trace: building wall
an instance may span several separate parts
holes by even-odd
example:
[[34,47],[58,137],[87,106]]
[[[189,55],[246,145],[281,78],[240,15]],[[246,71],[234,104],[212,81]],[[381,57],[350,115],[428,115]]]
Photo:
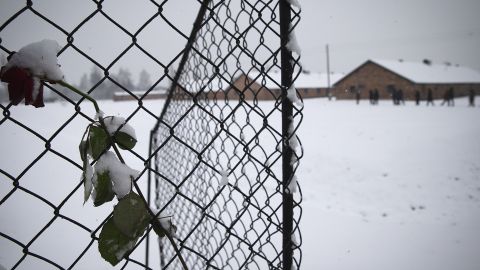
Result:
[[[251,79],[244,75],[241,75],[233,84],[234,86],[226,91],[226,93],[230,99],[234,97],[239,94],[235,88],[243,92],[246,100],[250,100],[254,99],[261,100],[270,100],[277,99],[281,94],[281,88],[274,88],[268,89],[260,84],[256,82],[252,83]],[[319,88],[297,88],[298,93],[304,98],[327,97],[327,88],[317,87]],[[209,96],[215,95],[217,98],[223,96],[223,91],[218,92],[209,94]]]
[[480,92],[480,84],[459,83],[455,84],[417,84],[372,62],[368,61],[338,82],[334,86],[334,94],[337,99],[356,99],[356,90],[360,91],[360,99],[369,99],[369,90],[378,89],[380,99],[391,99],[391,88],[403,90],[405,100],[411,100],[415,99],[415,91],[419,90],[421,95],[421,99],[426,99],[428,88],[432,89],[434,99],[442,99],[445,93],[449,88],[453,88],[456,97],[461,96],[467,96],[470,88]]
[[391,94],[390,87],[394,86],[397,90],[401,88],[406,99],[414,98],[413,94],[415,85],[408,80],[386,69],[371,62],[368,62],[361,66],[345,77],[334,85],[334,94],[337,99],[355,99],[356,95],[356,91],[360,91],[360,98],[365,99],[369,99],[369,90],[378,89],[380,99],[391,99]]
[[242,92],[244,96],[244,99],[251,100],[254,98],[255,93],[257,93],[257,99],[273,99],[272,95],[270,94],[258,84],[254,82],[252,83],[250,79],[244,75],[242,75],[233,82],[233,86],[225,90],[212,89],[204,94],[208,99],[225,100],[239,100]]
[[[234,83],[234,85],[238,90],[242,91],[246,100],[251,100],[255,99],[260,100],[273,100],[277,98],[280,94],[280,90],[277,88],[273,89],[269,89],[256,82],[252,82],[252,80],[245,75],[241,75]],[[232,88],[232,89],[235,93],[239,93]]]
[[303,99],[310,98],[327,97],[327,92],[328,94],[327,88],[319,87],[317,88],[297,88],[298,93],[300,94]]
[[280,89],[268,89],[261,85],[256,82],[252,82],[252,80],[244,75],[240,75],[234,82],[232,87],[224,91],[220,90],[209,91],[206,96],[210,99],[214,98],[218,100],[219,99],[224,99],[226,98],[230,100],[235,99],[239,99],[240,94],[243,93],[244,99],[247,100],[254,100],[252,99],[261,100],[273,100],[277,98],[280,94]]
[[[129,101],[136,100],[140,98],[140,96],[136,96],[138,97],[136,98],[131,95],[123,93],[115,93],[113,97],[113,101]],[[154,99],[164,99],[168,96],[165,94],[149,93],[151,94],[149,94],[143,98],[143,100]]]

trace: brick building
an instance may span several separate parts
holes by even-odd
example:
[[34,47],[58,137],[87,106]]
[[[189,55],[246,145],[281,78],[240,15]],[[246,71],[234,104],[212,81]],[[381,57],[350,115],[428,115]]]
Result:
[[480,72],[469,68],[448,64],[433,64],[426,60],[422,63],[414,62],[379,60],[369,60],[364,63],[343,77],[334,84],[334,93],[337,99],[353,99],[358,90],[362,99],[368,99],[370,90],[378,89],[381,99],[390,99],[392,91],[402,89],[405,99],[414,99],[415,90],[419,90],[422,100],[426,98],[428,89],[432,89],[434,99],[438,99],[443,98],[445,92],[450,88],[454,89],[455,96],[467,96],[470,89],[474,89],[478,95],[480,92]]
[[[239,95],[239,91],[243,93],[245,99],[250,100],[254,98],[258,100],[272,100],[279,96],[281,92],[281,85],[277,82],[281,82],[281,74],[279,70],[265,75],[258,72],[250,72],[248,74],[243,74],[235,78],[232,83],[227,85],[226,90],[220,90],[210,91],[207,95],[211,98],[223,98],[225,94],[230,99],[237,97]],[[326,97],[328,93],[328,81],[327,74],[312,72],[301,72],[295,80],[295,87],[301,96],[305,98]],[[333,73],[330,76],[330,85],[332,85],[345,74]]]
[[154,99],[164,99],[167,97],[167,93],[166,89],[161,89],[163,90],[153,90],[149,92],[146,96],[144,96],[146,92],[144,91],[132,91],[131,93],[136,96],[136,98],[129,93],[125,92],[115,92],[113,98],[114,101],[127,101],[136,100],[142,97],[143,97],[143,100]]

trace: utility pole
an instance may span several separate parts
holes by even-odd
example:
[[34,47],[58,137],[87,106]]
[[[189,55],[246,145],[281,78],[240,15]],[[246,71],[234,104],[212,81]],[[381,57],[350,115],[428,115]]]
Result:
[[326,44],[326,58],[327,76],[327,95],[329,100],[331,100],[332,95],[331,94],[330,74],[329,51],[329,46],[330,45]]

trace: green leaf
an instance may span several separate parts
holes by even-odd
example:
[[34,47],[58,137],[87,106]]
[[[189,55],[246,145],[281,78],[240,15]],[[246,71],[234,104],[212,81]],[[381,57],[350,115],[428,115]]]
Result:
[[117,227],[121,232],[130,237],[138,237],[142,235],[147,227],[150,219],[149,213],[148,212],[143,201],[140,196],[133,192],[131,192],[118,201],[120,202],[114,207],[113,215],[113,219]]
[[80,142],[79,146],[79,150],[82,161],[88,160],[87,159],[87,144],[88,142],[84,140]]
[[129,150],[133,149],[137,142],[137,140],[125,132],[119,131],[114,134],[115,141],[120,148],[124,150]]
[[157,235],[161,238],[165,237],[166,236],[165,232],[163,228],[158,228],[157,226],[153,226],[153,229]]
[[93,188],[92,177],[93,173],[93,169],[88,162],[84,161],[84,168],[82,174],[82,179],[84,182],[84,205],[90,196]]
[[84,140],[83,139],[79,145],[79,150],[81,157],[83,165],[83,168],[81,180],[82,181],[84,182],[84,203],[89,199],[92,189],[91,169],[92,169],[89,163],[88,164],[87,149],[87,141]]
[[[88,125],[81,139],[81,141],[79,145],[79,150],[81,158],[84,163],[85,164],[86,159],[87,161],[88,145],[89,145],[88,140],[88,136],[86,140],[85,138],[88,134],[90,130],[91,125]],[[85,168],[85,166],[84,165],[84,170]]]
[[112,200],[113,199],[115,195],[112,188],[113,188],[111,178],[110,180],[109,172],[107,171],[100,174],[97,173],[97,180],[95,186],[95,191],[94,206],[99,206],[103,204]]
[[109,138],[108,134],[105,131],[102,127],[100,127],[92,125],[90,128],[88,140],[91,154],[93,159],[96,159],[104,152],[110,147]]
[[99,236],[98,245],[99,251],[102,257],[107,261],[114,266],[124,258],[126,254],[132,250],[137,240],[138,239],[129,237],[122,233],[115,225],[113,218],[110,218],[104,225],[101,232]]

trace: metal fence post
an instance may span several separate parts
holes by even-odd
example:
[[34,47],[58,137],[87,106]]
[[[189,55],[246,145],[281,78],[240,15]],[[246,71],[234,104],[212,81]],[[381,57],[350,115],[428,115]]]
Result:
[[292,84],[293,64],[292,52],[287,48],[287,44],[290,39],[290,22],[291,20],[290,5],[287,0],[280,0],[280,32],[281,54],[281,73],[282,95],[282,134],[283,138],[282,167],[282,175],[283,191],[282,195],[283,203],[283,230],[282,234],[283,238],[283,270],[290,270],[292,266],[293,254],[292,238],[293,228],[293,195],[288,190],[288,186],[293,176],[293,167],[291,163],[293,154],[292,148],[289,144],[289,128],[292,123],[293,111],[293,106],[291,101],[287,96],[287,92]]

